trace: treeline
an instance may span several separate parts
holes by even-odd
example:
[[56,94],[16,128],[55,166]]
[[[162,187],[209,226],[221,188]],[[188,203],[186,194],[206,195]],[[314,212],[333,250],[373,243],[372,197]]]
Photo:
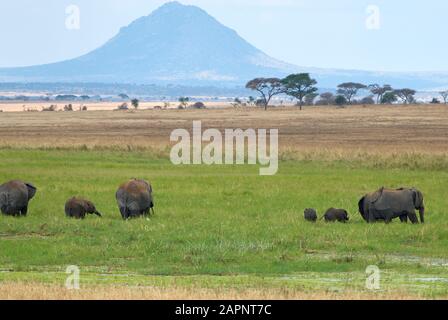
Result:
[[[164,97],[173,98],[183,96],[225,97],[243,96],[247,95],[247,91],[243,86],[236,83],[226,86],[218,86],[211,84],[205,84],[200,86],[173,84],[137,84],[115,83],[0,83],[0,96],[2,92],[26,92],[30,93],[37,92],[52,92],[52,96],[69,94],[79,96],[89,96],[93,99],[98,96],[115,96],[124,92],[132,96],[147,97],[153,100],[163,100]],[[4,97],[5,100],[10,98]]]
[[[249,102],[261,106],[267,109],[273,97],[280,95],[286,95],[297,100],[297,105],[302,109],[303,105],[337,105],[370,104],[392,104],[400,101],[404,104],[408,104],[415,103],[416,90],[408,88],[395,89],[390,85],[383,85],[375,84],[367,85],[355,82],[348,82],[338,85],[336,93],[328,92],[318,93],[317,81],[310,77],[309,73],[291,74],[284,79],[274,78],[257,78],[250,81],[246,84],[246,88],[252,90],[257,91],[260,95],[260,99],[249,98]],[[448,102],[448,91],[441,91],[440,96],[445,104]],[[355,99],[361,92],[367,92],[367,95],[360,100]],[[440,99],[434,98],[431,103],[440,103]]]

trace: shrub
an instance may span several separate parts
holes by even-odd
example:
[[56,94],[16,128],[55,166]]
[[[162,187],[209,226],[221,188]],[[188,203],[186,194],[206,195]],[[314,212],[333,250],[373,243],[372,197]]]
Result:
[[50,112],[57,111],[57,105],[52,105],[50,106],[46,108],[47,107],[42,107],[42,111],[45,112]]
[[197,109],[205,109],[206,107],[204,103],[200,102],[197,102],[193,104],[192,108]]
[[127,103],[123,103],[117,107],[117,110],[129,110],[128,104]]
[[375,104],[375,99],[374,101],[373,96],[366,96],[368,97],[364,97],[360,102],[361,104],[366,105],[371,105]]
[[335,99],[335,101],[336,105],[341,106],[345,105],[346,103],[347,105],[347,100],[344,96],[340,95],[338,95]]

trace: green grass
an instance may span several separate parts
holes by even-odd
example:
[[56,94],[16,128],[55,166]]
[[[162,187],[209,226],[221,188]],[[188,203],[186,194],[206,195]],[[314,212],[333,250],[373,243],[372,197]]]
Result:
[[[446,279],[448,260],[448,223],[444,212],[448,205],[448,172],[436,168],[412,170],[406,165],[387,169],[348,161],[321,162],[317,161],[281,161],[278,175],[270,177],[258,176],[258,166],[174,166],[168,161],[143,152],[0,149],[0,181],[20,179],[32,182],[38,187],[37,197],[31,201],[28,218],[0,217],[0,269],[10,272],[0,273],[0,281],[13,279],[46,281],[43,271],[64,275],[66,265],[77,265],[91,275],[91,281],[101,283],[100,273],[133,275],[125,281],[130,284],[144,276],[161,277],[210,277],[212,283],[230,284],[237,279],[269,279],[242,282],[248,286],[261,284],[271,286],[286,283],[327,288],[335,285],[318,279],[328,277],[338,279],[354,274],[358,282],[342,281],[340,287],[362,287],[367,265],[378,265],[388,277],[391,290],[403,286],[410,290],[409,279],[431,277]],[[427,221],[425,225],[402,224],[397,221],[391,224],[366,224],[357,212],[357,202],[362,195],[383,186],[415,186],[422,190],[426,196]],[[151,180],[155,191],[156,215],[152,219],[122,220],[115,202],[115,192],[119,183],[134,177]],[[92,199],[103,214],[102,220],[92,215],[83,221],[70,220],[64,217],[64,202],[74,194]],[[331,206],[348,209],[352,217],[349,224],[306,223],[303,219],[303,208],[312,207],[318,209],[320,215]],[[419,291],[432,296],[448,295],[448,282],[421,282],[411,281]]]

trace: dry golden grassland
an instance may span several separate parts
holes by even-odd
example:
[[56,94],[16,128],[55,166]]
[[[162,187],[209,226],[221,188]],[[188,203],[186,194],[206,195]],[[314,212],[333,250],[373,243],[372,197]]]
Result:
[[421,299],[420,295],[413,295],[405,292],[389,293],[372,293],[346,292],[342,295],[337,292],[327,292],[323,291],[309,292],[302,292],[292,289],[275,290],[275,289],[258,290],[254,289],[242,289],[238,290],[232,289],[214,289],[192,288],[170,287],[165,288],[153,287],[98,286],[90,287],[86,289],[74,290],[67,290],[64,286],[49,285],[37,283],[0,283],[0,300],[20,299],[45,300],[163,300],[188,300],[192,299],[197,300],[410,300]]
[[[416,105],[414,106],[378,106],[337,108],[333,107],[310,107],[301,112],[295,108],[281,108],[265,111],[253,108],[240,109],[196,110],[160,110],[114,111],[10,113],[6,112],[0,114],[0,145],[16,147],[71,147],[134,149],[162,149],[170,144],[169,137],[172,130],[179,128],[191,129],[193,120],[202,120],[204,129],[209,128],[278,128],[280,136],[280,148],[282,152],[306,151],[340,153],[350,152],[354,155],[361,153],[392,154],[396,152],[442,154],[448,151],[448,106]],[[0,105],[1,110],[5,105]]]

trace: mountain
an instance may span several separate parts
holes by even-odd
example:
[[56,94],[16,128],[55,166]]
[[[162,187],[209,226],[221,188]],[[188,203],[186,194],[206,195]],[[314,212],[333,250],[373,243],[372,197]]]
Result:
[[140,18],[121,30],[117,35],[101,47],[81,57],[71,60],[47,65],[8,69],[0,69],[0,79],[36,81],[125,82],[139,82],[143,83],[193,81],[203,82],[212,81],[237,82],[241,79],[247,79],[256,75],[276,75],[280,72],[284,74],[295,67],[271,58],[245,41],[234,31],[224,26],[200,8],[193,6],[185,6],[175,1],[164,5],[148,16]]
[[334,87],[339,83],[347,81],[358,81],[366,83],[388,83],[395,86],[406,86],[421,89],[448,87],[448,75],[443,73],[437,74],[418,73],[414,74],[396,73],[378,73],[365,71],[333,70],[300,67],[277,60],[267,55],[243,39],[233,30],[224,26],[200,8],[181,4],[175,1],[164,5],[149,15],[138,19],[122,29],[116,36],[99,48],[79,58],[45,65],[16,68],[0,68],[0,82],[75,82],[167,84],[210,85],[222,86],[242,84],[255,77],[268,76],[282,77],[290,73],[299,72],[311,72],[317,79],[321,87]]

